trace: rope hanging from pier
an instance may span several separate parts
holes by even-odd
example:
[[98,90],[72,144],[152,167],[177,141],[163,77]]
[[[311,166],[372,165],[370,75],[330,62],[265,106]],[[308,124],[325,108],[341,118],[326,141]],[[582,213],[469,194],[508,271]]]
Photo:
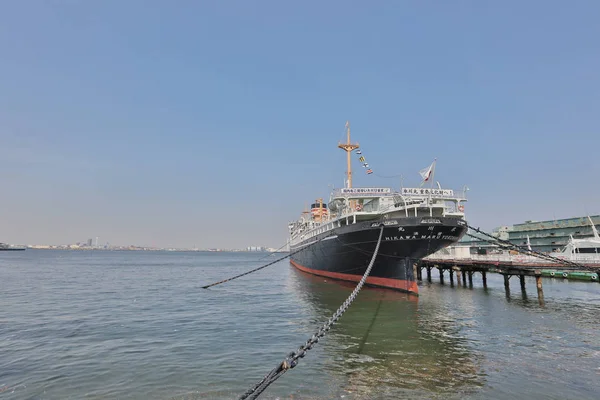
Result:
[[566,260],[551,256],[550,255],[533,250],[526,249],[520,246],[514,244],[509,241],[497,238],[477,228],[467,225],[468,228],[492,239],[490,240],[467,233],[467,236],[493,244],[499,244],[505,247],[507,247],[525,255],[529,255],[568,266],[584,270],[596,271],[597,268],[590,267],[573,262],[569,260]]
[[238,278],[260,270],[265,268],[276,263],[285,259],[305,249],[318,243],[327,237],[332,235],[334,233],[330,233],[330,234],[322,237],[322,238],[311,244],[293,252],[291,252],[285,256],[275,260],[267,264],[262,266],[243,273],[236,276],[207,285],[200,287],[206,289],[220,284],[225,283]]
[[298,363],[300,358],[303,358],[308,350],[312,349],[326,333],[331,327],[344,313],[352,303],[362,288],[374,264],[381,243],[384,225],[382,225],[377,243],[370,262],[363,276],[353,291],[349,296],[328,321],[321,326],[316,333],[294,352],[289,353],[285,359],[259,382],[242,395],[238,400],[255,399],[273,382],[290,369],[294,368]]

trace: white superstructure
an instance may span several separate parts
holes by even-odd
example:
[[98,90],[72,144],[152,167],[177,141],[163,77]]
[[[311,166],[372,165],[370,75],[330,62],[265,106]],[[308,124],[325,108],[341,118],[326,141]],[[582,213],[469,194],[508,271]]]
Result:
[[320,205],[321,213],[318,207],[312,207],[311,212],[305,211],[299,219],[289,224],[290,238],[290,246],[334,228],[367,220],[381,220],[385,223],[385,219],[396,218],[425,217],[433,218],[438,217],[464,218],[464,204],[467,200],[463,190],[455,194],[455,190],[447,189],[413,188],[403,188],[398,191],[394,191],[388,187],[378,187],[376,188],[350,188],[336,189],[331,193],[329,203],[325,205],[320,198],[315,204]]

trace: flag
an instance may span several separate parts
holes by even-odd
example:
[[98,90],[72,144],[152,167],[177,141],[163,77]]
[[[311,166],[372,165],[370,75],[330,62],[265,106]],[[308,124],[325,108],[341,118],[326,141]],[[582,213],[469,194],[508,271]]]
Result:
[[374,172],[370,169],[369,168],[366,172],[368,173],[366,174],[371,174]]
[[364,156],[360,156],[362,157],[359,157],[359,161],[364,162],[365,162],[365,160]]
[[423,182],[427,182],[431,176],[434,167],[435,161],[434,159],[434,162],[429,166],[419,171],[419,173],[421,176],[423,180]]
[[355,152],[360,155],[362,154],[362,153],[360,149],[359,149]]

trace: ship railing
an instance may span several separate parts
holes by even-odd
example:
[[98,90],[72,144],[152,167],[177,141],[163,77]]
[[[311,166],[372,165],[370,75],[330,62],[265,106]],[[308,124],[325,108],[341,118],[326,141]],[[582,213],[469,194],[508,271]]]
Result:
[[[419,196],[402,196],[397,192],[389,195],[394,197],[394,204],[368,203],[359,209],[347,206],[332,212],[320,222],[315,223],[316,226],[320,226],[341,218],[352,218],[352,223],[355,223],[355,217],[358,215],[374,215],[397,211],[405,212],[407,217],[414,216],[424,216],[420,210],[424,208],[429,209],[429,216],[436,216],[440,213],[439,209],[443,207],[442,215],[457,215],[459,216],[464,215],[464,209],[461,211],[461,201],[465,201],[464,197],[458,196],[450,198],[446,197],[434,196],[431,199]],[[348,195],[347,200],[361,198]],[[367,196],[362,197],[367,199]],[[373,196],[368,197],[373,199]]]
[[[342,193],[343,189],[334,189],[331,194],[331,198],[341,198],[352,199],[381,197],[392,196],[402,196],[408,199],[414,198],[415,199],[438,199],[467,201],[466,192],[468,189],[465,188],[457,190],[452,189],[424,188],[402,188],[398,190],[392,190],[388,188],[353,188],[359,191],[363,189],[367,191],[363,193],[359,192],[351,193]],[[388,191],[377,192],[377,190],[384,190],[382,189],[390,190]]]
[[[336,217],[330,216],[330,218],[324,220],[324,224],[328,221],[336,219],[339,217],[350,217],[354,215],[382,214],[387,212],[400,211],[405,212],[407,217],[412,216],[423,216],[421,211],[415,211],[420,209],[436,209],[442,207],[444,208],[443,214],[463,215],[463,213],[460,209],[458,203],[446,202],[443,204],[433,204],[424,199],[410,199],[400,199],[391,205],[387,205],[379,204],[375,206],[370,204],[365,205],[364,207],[359,209],[347,207],[335,213]],[[431,210],[428,214],[432,214]]]

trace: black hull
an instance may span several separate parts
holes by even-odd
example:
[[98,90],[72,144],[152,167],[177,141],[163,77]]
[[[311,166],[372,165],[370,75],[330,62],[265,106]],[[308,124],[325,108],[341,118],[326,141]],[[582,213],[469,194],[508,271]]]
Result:
[[[389,288],[416,294],[418,290],[413,271],[413,262],[422,258],[458,241],[467,230],[465,221],[454,218],[408,217],[410,218],[390,219],[385,221],[381,245],[372,270],[366,282],[369,285]],[[381,221],[370,220],[338,227],[290,246],[290,252],[297,252],[291,256],[291,264],[302,271],[331,278],[357,282],[363,275],[369,263],[378,240]]]
[[23,251],[26,249],[22,248],[0,248],[0,251]]

